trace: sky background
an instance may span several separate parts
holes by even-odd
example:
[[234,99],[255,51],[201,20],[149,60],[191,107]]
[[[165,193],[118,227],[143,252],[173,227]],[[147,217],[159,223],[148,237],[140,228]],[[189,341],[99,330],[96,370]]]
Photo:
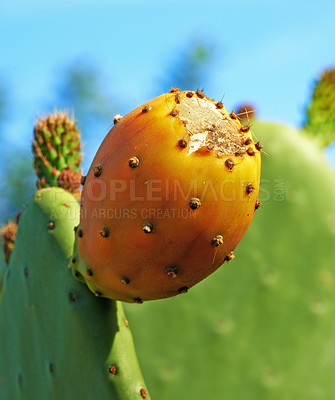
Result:
[[[251,102],[257,107],[259,119],[277,121],[298,127],[303,123],[305,108],[310,98],[313,84],[323,70],[335,65],[335,2],[331,0],[311,1],[264,0],[210,1],[157,1],[55,0],[17,0],[7,1],[1,0],[0,5],[0,77],[7,89],[8,98],[7,121],[0,140],[2,145],[30,151],[33,124],[38,116],[43,115],[52,101],[54,88],[65,66],[75,62],[89,61],[97,66],[105,90],[113,96],[120,109],[115,111],[123,114],[162,92],[161,83],[180,53],[192,42],[201,41],[212,47],[214,56],[205,85],[199,81],[199,87],[204,88],[206,95],[223,101],[229,111],[242,102]],[[90,158],[107,132],[108,126],[103,131],[90,133],[98,139],[86,151],[85,165],[90,165]],[[110,121],[112,122],[115,110],[111,110]],[[328,151],[330,158],[335,154]]]

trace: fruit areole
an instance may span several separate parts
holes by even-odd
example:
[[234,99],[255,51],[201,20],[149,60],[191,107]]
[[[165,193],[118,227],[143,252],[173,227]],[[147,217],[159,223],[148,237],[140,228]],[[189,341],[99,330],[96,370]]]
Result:
[[116,116],[115,124],[102,143],[83,182],[80,223],[76,230],[76,254],[72,263],[76,276],[85,282],[96,295],[124,301],[140,303],[144,301],[174,296],[185,292],[233,257],[233,251],[245,233],[260,203],[258,199],[261,159],[259,142],[255,143],[249,126],[241,124],[234,113],[228,113],[221,102],[215,102],[207,97],[200,91],[173,91],[166,93],[137,108],[124,117]]

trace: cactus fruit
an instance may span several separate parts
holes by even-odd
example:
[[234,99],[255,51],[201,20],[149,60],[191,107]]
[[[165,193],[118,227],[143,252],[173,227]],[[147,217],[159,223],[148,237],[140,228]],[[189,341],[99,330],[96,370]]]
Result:
[[335,141],[335,68],[331,69],[327,70],[322,74],[320,79],[316,82],[310,104],[307,110],[306,120],[304,128],[308,134],[316,139],[323,148]]
[[4,254],[5,256],[5,261],[8,265],[9,259],[14,247],[16,234],[17,230],[17,225],[16,221],[9,221],[8,223],[3,226],[0,230],[0,237],[2,242]]
[[136,328],[133,332],[140,363],[153,397],[161,400],[180,399],[276,400],[280,399],[313,400],[335,399],[334,371],[335,367],[335,273],[334,269],[335,249],[335,196],[334,173],[319,150],[294,129],[276,124],[262,123],[255,121],[252,132],[263,142],[269,157],[263,157],[260,197],[262,203],[261,212],[257,213],[245,237],[236,250],[236,258],[224,268],[220,269],[187,295],[158,302],[147,302],[137,309],[125,303],[125,310],[131,325]]
[[229,114],[221,103],[205,97],[201,91],[179,91],[174,89],[169,93],[164,94],[135,109],[123,118],[117,118],[114,126],[107,135],[97,153],[85,179],[82,195],[80,224],[76,232],[78,256],[72,266],[96,295],[131,302],[138,302],[169,297],[183,293],[233,257],[233,251],[245,233],[254,215],[259,188],[260,172],[260,145],[254,142],[249,126],[241,124],[234,113]]
[[[5,276],[0,306],[0,399],[46,399],[50,400],[71,399],[131,400],[149,398],[138,365],[128,324],[123,313],[121,303],[105,299],[98,299],[92,295],[86,287],[75,280],[68,266],[72,255],[74,236],[73,228],[79,221],[79,205],[72,195],[60,188],[47,188],[36,192],[23,211],[20,219],[15,247]],[[0,277],[3,269],[0,262]]]
[[[35,157],[34,164],[38,179],[36,184],[37,188],[54,187],[58,185],[63,187],[74,180],[76,188],[69,190],[73,193],[77,193],[81,175],[79,171],[80,164],[82,159],[80,145],[80,135],[74,120],[63,113],[59,112],[44,118],[40,118],[35,125],[34,130],[33,152]],[[67,172],[61,176],[60,175],[64,170],[72,172]]]

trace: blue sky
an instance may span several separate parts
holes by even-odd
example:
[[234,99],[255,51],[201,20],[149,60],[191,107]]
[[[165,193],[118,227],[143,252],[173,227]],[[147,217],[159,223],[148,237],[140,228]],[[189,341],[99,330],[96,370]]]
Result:
[[6,126],[7,144],[30,148],[31,128],[36,116],[40,115],[62,68],[76,59],[89,59],[96,63],[102,74],[106,90],[121,98],[124,105],[123,113],[159,94],[157,84],[178,53],[193,39],[206,41],[215,47],[215,55],[209,82],[205,87],[205,93],[214,98],[221,99],[224,94],[224,104],[231,109],[241,102],[250,101],[256,105],[260,119],[279,121],[297,126],[301,125],[305,106],[309,99],[313,82],[325,68],[335,66],[335,26],[334,22],[335,2],[330,0],[310,1],[264,0],[210,1],[157,1],[55,0],[13,0],[0,3],[0,75],[8,85],[12,111]]

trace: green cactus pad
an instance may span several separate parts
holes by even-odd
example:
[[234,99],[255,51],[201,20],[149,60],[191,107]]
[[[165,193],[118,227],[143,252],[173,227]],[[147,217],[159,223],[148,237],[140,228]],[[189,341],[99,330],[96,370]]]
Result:
[[324,71],[321,77],[315,84],[311,102],[307,110],[306,122],[305,127],[306,131],[310,136],[315,137],[322,147],[325,147],[335,141],[335,68]]
[[35,125],[34,130],[34,140],[33,144],[34,162],[34,166],[38,177],[37,186],[39,188],[63,186],[58,182],[58,178],[61,172],[65,170],[75,171],[78,175],[76,185],[76,191],[79,187],[80,178],[79,169],[82,157],[81,152],[80,135],[73,118],[69,118],[66,114],[60,113],[56,113],[44,118],[39,119]]
[[50,400],[69,399],[134,400],[148,398],[138,365],[129,328],[120,303],[95,297],[85,286],[74,279],[68,266],[71,259],[74,239],[74,226],[78,224],[79,206],[73,196],[60,188],[41,189],[35,194],[22,213],[15,246],[5,278],[0,306],[0,399]]
[[329,400],[335,398],[334,372],[335,366],[335,175],[319,150],[293,129],[278,125],[255,122],[252,129],[268,154],[263,155],[260,199],[263,203],[244,238],[235,252],[236,257],[188,293],[176,298],[144,303],[139,309],[125,305],[132,326],[137,351],[143,372],[148,378],[152,396],[161,400],[179,399],[244,400]]

